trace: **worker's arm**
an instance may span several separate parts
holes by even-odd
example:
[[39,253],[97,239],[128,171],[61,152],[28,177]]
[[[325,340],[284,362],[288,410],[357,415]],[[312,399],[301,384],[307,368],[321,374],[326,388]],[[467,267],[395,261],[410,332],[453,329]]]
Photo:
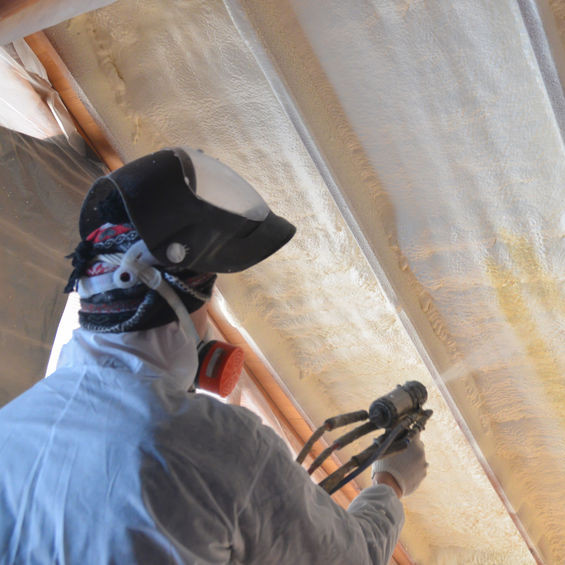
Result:
[[262,428],[261,435],[269,445],[269,454],[254,481],[245,507],[238,516],[239,533],[243,536],[243,554],[235,556],[239,562],[249,564],[270,563],[298,565],[303,563],[324,565],[336,563],[350,563],[358,565],[388,563],[404,521],[403,509],[393,488],[385,485],[378,485],[367,488],[354,500],[347,511],[336,504],[326,492],[315,484],[304,470],[294,462],[285,444],[272,430]]
[[[403,509],[392,486],[377,485],[365,489],[352,503],[347,511],[336,504],[326,492],[313,482],[304,469],[296,463],[284,442],[273,430],[264,426],[257,417],[244,408],[224,405],[209,397],[196,395],[174,412],[157,437],[160,456],[144,466],[144,502],[160,531],[169,539],[186,562],[229,563],[248,565],[276,564],[281,565],[387,564],[397,541],[404,519]],[[394,463],[396,455],[388,460]]]
[[389,472],[377,472],[373,477],[373,484],[377,484],[386,485],[392,488],[399,499],[402,497],[402,491],[398,483],[394,478]]

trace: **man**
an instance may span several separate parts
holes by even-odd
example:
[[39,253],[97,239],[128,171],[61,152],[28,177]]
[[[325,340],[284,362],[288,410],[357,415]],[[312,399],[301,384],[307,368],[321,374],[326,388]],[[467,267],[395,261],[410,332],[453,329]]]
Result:
[[198,347],[206,329],[205,310],[217,273],[246,269],[281,248],[294,234],[294,226],[272,213],[257,193],[231,170],[199,152],[174,147],[141,158],[98,180],[87,195],[80,217],[81,240],[73,255],[73,269],[67,290],[77,288],[81,298],[80,327],[62,351],[58,370],[0,410],[0,563],[76,563],[305,564],[387,563],[403,523],[403,510],[397,498],[414,490],[425,475],[426,464],[422,444],[414,440],[405,452],[380,460],[374,470],[379,485],[364,490],[346,511],[335,504],[292,459],[283,441],[246,409],[223,404],[206,395],[188,393],[198,377]]

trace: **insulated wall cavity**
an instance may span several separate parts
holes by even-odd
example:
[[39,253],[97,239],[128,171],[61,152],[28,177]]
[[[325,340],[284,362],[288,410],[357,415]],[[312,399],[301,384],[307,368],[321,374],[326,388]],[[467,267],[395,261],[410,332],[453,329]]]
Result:
[[[328,2],[322,11],[316,1],[276,2],[167,2],[121,2],[50,29],[50,36],[126,161],[166,145],[185,144],[205,150],[233,167],[261,192],[273,209],[299,226],[296,238],[279,253],[246,273],[221,277],[219,285],[232,310],[316,424],[337,413],[367,407],[373,399],[407,380],[418,379],[428,387],[433,417],[424,435],[431,470],[421,489],[406,500],[407,522],[402,539],[418,563],[531,563],[533,559],[508,512],[516,512],[525,536],[548,564],[563,562],[564,501],[559,462],[564,459],[561,376],[563,367],[562,283],[565,260],[562,245],[563,155],[559,131],[522,15],[515,2]],[[508,498],[506,509],[486,476],[485,469],[503,486],[498,495]],[[264,48],[275,75],[257,57],[257,47]],[[366,243],[345,219],[350,212]],[[436,385],[441,385],[454,402],[450,408]],[[468,441],[487,459],[482,467]],[[470,433],[464,437],[455,418],[459,417]],[[287,92],[291,107],[280,97]]]

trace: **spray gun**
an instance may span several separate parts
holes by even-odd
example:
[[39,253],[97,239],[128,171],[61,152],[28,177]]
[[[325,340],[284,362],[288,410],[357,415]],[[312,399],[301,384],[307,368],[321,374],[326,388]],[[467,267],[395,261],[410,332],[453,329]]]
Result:
[[341,415],[328,419],[315,431],[296,458],[297,463],[302,464],[315,443],[327,431],[353,423],[369,420],[338,438],[318,456],[314,460],[307,471],[311,475],[331,454],[367,434],[379,429],[384,429],[384,433],[373,440],[373,444],[355,456],[318,484],[330,494],[338,490],[366,469],[375,461],[395,452],[405,449],[412,438],[425,428],[425,424],[434,412],[421,408],[427,399],[427,389],[418,381],[408,381],[403,385],[399,385],[390,393],[374,401],[368,411],[362,410]]

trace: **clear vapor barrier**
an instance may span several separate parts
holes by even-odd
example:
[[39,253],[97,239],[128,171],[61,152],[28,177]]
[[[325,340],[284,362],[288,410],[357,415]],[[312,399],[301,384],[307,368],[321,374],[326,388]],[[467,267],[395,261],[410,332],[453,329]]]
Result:
[[78,241],[77,219],[83,196],[94,178],[105,173],[102,164],[86,154],[85,147],[61,101],[46,79],[46,73],[23,41],[0,49],[0,76],[3,87],[0,97],[0,125],[0,296],[0,357],[2,361],[2,380],[0,388],[0,405],[4,404],[43,377],[60,316],[66,300],[63,291],[71,266],[65,255],[70,253]]
[[83,196],[93,179],[105,173],[99,164],[72,149],[62,135],[41,140],[0,127],[0,228],[1,234],[0,257],[0,293],[2,297],[0,304],[0,355],[2,359],[2,382],[0,390],[0,405],[4,404],[43,377],[58,324],[66,299],[63,290],[70,271],[70,262],[66,258],[78,241],[77,218]]

